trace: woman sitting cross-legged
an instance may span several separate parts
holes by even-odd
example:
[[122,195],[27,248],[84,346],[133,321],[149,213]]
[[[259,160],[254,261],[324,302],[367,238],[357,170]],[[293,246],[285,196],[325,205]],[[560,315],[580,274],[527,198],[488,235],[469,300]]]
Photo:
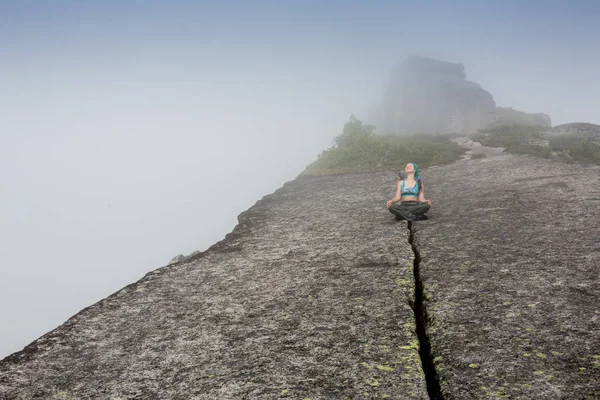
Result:
[[387,206],[390,212],[396,216],[396,220],[406,220],[411,221],[429,219],[425,213],[430,209],[431,201],[425,199],[424,194],[424,186],[422,181],[419,177],[419,170],[415,163],[410,163],[405,166],[406,179],[398,181],[396,194],[395,197],[387,202]]

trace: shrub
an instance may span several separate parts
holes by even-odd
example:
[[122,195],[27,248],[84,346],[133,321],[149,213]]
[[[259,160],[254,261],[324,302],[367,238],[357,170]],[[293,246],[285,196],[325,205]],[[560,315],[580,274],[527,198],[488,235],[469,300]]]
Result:
[[547,159],[551,158],[553,153],[552,148],[550,145],[545,145],[547,146],[543,146],[542,151],[541,153],[542,157]]
[[528,126],[508,125],[480,131],[472,136],[472,139],[478,141],[487,146],[498,147],[504,147],[507,152],[525,154],[546,158],[551,158],[557,154],[559,159],[574,161],[584,163],[600,164],[600,143],[587,137],[571,134],[545,136],[546,128],[535,126]]
[[443,135],[435,135],[417,134],[410,136],[381,136],[374,133],[375,127],[371,125],[365,125],[353,115],[345,125],[342,133],[334,139],[334,143],[332,147],[321,152],[316,160],[305,169],[302,175],[319,175],[403,169],[407,162],[414,162],[421,166],[427,166],[448,163],[458,159],[466,150],[457,144],[450,141],[450,137]]
[[555,150],[564,152],[573,160],[581,163],[592,164],[596,164],[600,165],[600,144],[587,138],[578,137],[569,135],[570,136],[559,136],[555,138],[552,138],[550,142]]

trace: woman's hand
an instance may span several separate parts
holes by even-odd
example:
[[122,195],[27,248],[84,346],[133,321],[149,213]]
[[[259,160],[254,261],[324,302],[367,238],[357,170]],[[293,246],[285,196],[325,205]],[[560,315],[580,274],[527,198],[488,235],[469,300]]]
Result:
[[430,200],[424,200],[425,204],[426,203],[431,207],[432,204]]
[[387,204],[387,208],[390,208],[394,201],[393,199],[389,200],[388,200]]

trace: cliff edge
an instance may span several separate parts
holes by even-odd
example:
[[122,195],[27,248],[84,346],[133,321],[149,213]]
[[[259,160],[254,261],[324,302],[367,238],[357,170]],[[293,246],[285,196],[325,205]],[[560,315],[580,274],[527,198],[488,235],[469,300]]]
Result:
[[276,191],[239,216],[239,225],[225,240],[183,262],[155,270],[140,280],[77,314],[61,326],[0,362],[0,399],[277,399],[281,398],[320,399],[383,396],[423,399],[428,395],[419,356],[414,314],[408,302],[414,294],[412,264],[413,256],[406,227],[395,223],[386,214],[384,201],[395,185],[393,173],[300,178]]
[[263,199],[239,217],[239,225],[226,239],[192,258],[149,273],[145,278],[84,310],[53,331],[0,362],[0,399],[386,399],[597,399],[600,395],[600,269],[600,218],[600,167],[562,163],[528,156],[493,153],[486,157],[423,170],[427,197],[434,202],[429,221],[398,224],[384,206],[395,190],[395,174],[387,172],[299,178]]

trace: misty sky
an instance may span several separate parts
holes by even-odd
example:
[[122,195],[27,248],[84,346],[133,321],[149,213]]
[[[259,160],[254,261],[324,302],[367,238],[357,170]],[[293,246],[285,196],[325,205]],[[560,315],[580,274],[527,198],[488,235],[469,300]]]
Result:
[[600,3],[585,1],[462,1],[404,0],[369,2],[343,1],[192,1],[0,1],[0,358],[14,352],[81,310],[166,263],[177,254],[205,249],[234,228],[238,214],[297,175],[332,141],[352,113],[365,120],[376,107],[392,68],[410,53],[466,64],[467,77],[492,93],[498,105],[551,115],[554,125],[577,121],[600,123],[600,27],[597,21]]

